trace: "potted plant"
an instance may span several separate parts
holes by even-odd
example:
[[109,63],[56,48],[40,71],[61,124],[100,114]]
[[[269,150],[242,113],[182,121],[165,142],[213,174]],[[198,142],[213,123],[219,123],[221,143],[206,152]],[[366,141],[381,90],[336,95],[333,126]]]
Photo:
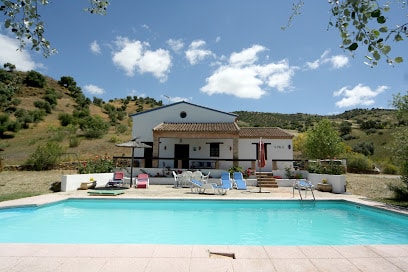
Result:
[[323,178],[320,183],[317,184],[317,188],[319,191],[328,192],[332,192],[332,185],[327,182],[329,181],[325,178]]

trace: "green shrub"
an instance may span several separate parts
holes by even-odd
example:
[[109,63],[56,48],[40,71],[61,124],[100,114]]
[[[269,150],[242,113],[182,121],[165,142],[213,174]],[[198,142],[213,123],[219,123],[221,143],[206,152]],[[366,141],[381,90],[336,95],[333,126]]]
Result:
[[345,167],[343,165],[336,163],[332,162],[331,164],[330,162],[323,165],[323,164],[316,163],[312,163],[308,165],[308,172],[311,173],[321,174],[336,175],[340,175],[345,173],[346,171]]
[[62,147],[56,143],[52,142],[48,142],[45,146],[40,145],[36,148],[35,152],[31,154],[26,162],[27,165],[30,165],[34,168],[32,169],[38,171],[45,170],[49,170],[53,168],[64,151]]
[[128,129],[128,126],[123,124],[120,124],[116,126],[116,133],[121,134],[125,133]]
[[394,175],[398,173],[398,167],[392,164],[387,164],[383,167],[382,172],[385,174],[389,174]]
[[36,108],[43,109],[46,113],[50,114],[52,111],[52,107],[50,103],[46,101],[36,100],[38,101],[34,101],[34,105]]
[[373,165],[372,161],[362,154],[358,153],[354,153],[350,155],[349,154],[347,161],[347,167],[349,172],[358,173],[366,172],[372,170],[372,165]]
[[119,136],[113,135],[112,135],[109,140],[109,142],[113,143],[117,143],[121,140],[117,137]]
[[112,159],[111,159],[106,155],[103,157],[97,156],[92,160],[87,161],[82,164],[78,169],[78,173],[80,174],[89,173],[108,173],[112,171],[114,167],[114,164]]
[[109,129],[109,125],[99,116],[88,116],[81,122],[80,127],[83,132],[85,137],[90,138],[100,138],[107,133]]
[[24,82],[27,86],[34,87],[42,88],[45,86],[46,82],[46,81],[45,77],[41,74],[33,70],[30,70],[26,75]]
[[71,124],[74,124],[75,122],[75,118],[70,114],[66,113],[63,113],[59,114],[58,118],[60,122],[61,126],[67,126]]
[[397,184],[391,184],[391,183],[387,185],[389,189],[389,190],[393,191],[394,195],[394,198],[398,200],[408,200],[408,187],[404,184],[403,183]]
[[69,147],[71,148],[79,146],[80,142],[80,141],[79,137],[75,136],[71,136],[69,139]]

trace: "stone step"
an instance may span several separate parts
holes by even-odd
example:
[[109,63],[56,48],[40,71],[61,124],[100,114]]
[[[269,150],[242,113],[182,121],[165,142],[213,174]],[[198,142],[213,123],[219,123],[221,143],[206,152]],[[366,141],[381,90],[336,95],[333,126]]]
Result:
[[278,188],[278,184],[274,184],[266,183],[267,184],[263,183],[259,183],[258,181],[257,186],[257,187],[268,188]]

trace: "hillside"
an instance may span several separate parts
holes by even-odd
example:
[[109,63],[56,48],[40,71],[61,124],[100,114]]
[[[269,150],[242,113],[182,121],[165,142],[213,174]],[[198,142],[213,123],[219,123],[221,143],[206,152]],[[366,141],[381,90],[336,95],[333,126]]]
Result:
[[[44,102],[50,92],[56,96],[55,104],[50,111],[37,121],[26,123],[26,128],[22,128],[15,132],[6,130],[3,134],[0,144],[1,154],[4,158],[3,165],[16,165],[23,164],[39,145],[43,145],[50,141],[56,141],[67,150],[62,160],[67,161],[72,161],[88,159],[97,156],[129,156],[129,150],[115,146],[115,143],[126,141],[131,138],[131,120],[127,115],[160,106],[161,102],[151,98],[133,97],[121,98],[106,102],[94,97],[93,101],[83,95],[79,88],[75,86],[75,82],[68,82],[68,87],[54,79],[45,77],[44,87],[32,87],[27,82],[27,73],[0,70],[0,103],[1,115],[8,115],[10,121],[20,120],[17,115],[23,110],[31,116],[36,115],[39,110],[38,105],[40,101]],[[323,118],[328,118],[337,124],[340,128],[343,122],[348,122],[352,128],[345,142],[351,147],[362,142],[373,142],[375,149],[372,159],[380,161],[388,161],[391,156],[387,148],[391,141],[393,132],[397,122],[394,110],[372,109],[357,109],[337,115],[324,116],[298,113],[294,114],[288,114],[236,111],[239,117],[239,126],[276,126],[289,130],[295,134],[306,130]],[[110,124],[108,131],[99,138],[86,138],[78,128],[73,132],[66,128],[61,126],[60,114],[73,115],[89,110],[89,115],[101,117],[104,121]],[[72,136],[79,142],[77,146],[71,147]],[[362,126],[368,125],[372,126],[363,130]]]

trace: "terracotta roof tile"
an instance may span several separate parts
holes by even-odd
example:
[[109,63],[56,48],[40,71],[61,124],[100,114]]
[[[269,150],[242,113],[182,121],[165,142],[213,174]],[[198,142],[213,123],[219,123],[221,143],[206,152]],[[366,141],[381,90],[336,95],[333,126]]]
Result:
[[290,139],[293,138],[293,135],[280,128],[276,127],[243,127],[245,128],[240,128],[239,135],[240,138],[253,138],[255,137],[272,138]]
[[177,132],[206,132],[211,133],[230,132],[228,133],[234,132],[238,133],[239,127],[234,123],[161,123],[152,130],[156,131]]

